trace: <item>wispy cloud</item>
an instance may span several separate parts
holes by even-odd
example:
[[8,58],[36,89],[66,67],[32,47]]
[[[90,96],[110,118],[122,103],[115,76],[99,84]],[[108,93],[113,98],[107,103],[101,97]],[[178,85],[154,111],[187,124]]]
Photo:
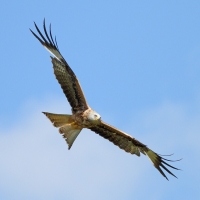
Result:
[[[14,127],[10,127],[6,130],[2,130],[0,136],[0,158],[1,162],[0,169],[0,177],[1,175],[0,186],[2,191],[9,191],[10,194],[17,194],[18,199],[22,198],[35,199],[54,199],[57,197],[65,199],[99,199],[110,196],[118,198],[127,192],[126,186],[122,187],[121,182],[127,182],[127,177],[137,181],[139,170],[139,165],[134,167],[134,171],[131,170],[131,164],[133,161],[130,156],[124,156],[124,152],[118,151],[101,138],[88,130],[83,130],[70,151],[67,150],[67,145],[58,132],[44,115],[40,114],[41,110],[52,111],[56,111],[63,113],[65,102],[59,101],[47,103],[39,107],[32,102],[26,105],[25,117],[21,116],[20,122]],[[115,192],[115,188],[119,188],[120,185],[122,192]],[[124,174],[124,170],[129,171],[129,174]],[[69,108],[64,110],[70,110]]]
[[[178,174],[181,180],[170,178],[170,184],[155,170],[147,158],[143,156],[140,158],[128,154],[116,147],[108,141],[101,138],[89,130],[85,130],[81,132],[70,151],[67,150],[67,145],[58,132],[40,112],[45,111],[61,113],[70,113],[70,107],[65,107],[66,101],[57,100],[51,101],[44,100],[43,104],[35,102],[29,102],[25,107],[24,112],[16,126],[1,130],[0,139],[0,158],[1,162],[0,167],[0,188],[7,197],[15,199],[89,199],[133,199],[130,197],[155,199],[159,198],[166,199],[170,197],[166,195],[170,189],[172,195],[173,186],[179,184],[186,177],[191,176],[193,180],[198,181],[195,179],[195,170],[200,167],[196,162],[194,165],[187,162],[195,161],[200,156],[198,143],[200,126],[199,123],[200,116],[198,116],[188,119],[184,108],[170,104],[165,104],[142,114],[134,124],[138,123],[138,127],[132,128],[132,135],[141,131],[144,132],[139,139],[154,150],[162,150],[162,152],[170,153],[175,151],[185,159],[177,166],[184,166],[184,171]],[[153,183],[156,184],[157,190],[151,193],[154,187]]]

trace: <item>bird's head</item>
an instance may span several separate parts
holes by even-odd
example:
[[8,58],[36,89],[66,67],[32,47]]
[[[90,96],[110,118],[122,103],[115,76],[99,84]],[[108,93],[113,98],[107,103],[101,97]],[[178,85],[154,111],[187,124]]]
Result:
[[88,121],[89,121],[94,124],[96,124],[100,123],[101,117],[96,111],[92,110],[91,109],[87,116]]

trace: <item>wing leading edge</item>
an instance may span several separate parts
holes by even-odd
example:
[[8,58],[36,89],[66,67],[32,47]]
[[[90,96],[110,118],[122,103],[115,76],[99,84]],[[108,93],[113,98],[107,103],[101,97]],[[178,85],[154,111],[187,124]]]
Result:
[[53,67],[55,76],[59,83],[72,108],[72,112],[74,113],[78,111],[83,111],[89,108],[82,90],[78,80],[76,76],[70,67],[61,54],[58,48],[56,37],[54,42],[51,31],[51,25],[50,23],[49,31],[49,35],[48,35],[45,24],[45,20],[44,19],[43,27],[46,38],[43,35],[37,26],[35,22],[34,24],[39,35],[38,37],[30,28],[30,30],[32,33],[40,42],[54,57],[50,57],[52,58]]
[[[90,129],[104,138],[107,139],[114,144],[125,151],[132,154],[137,154],[135,155],[140,156],[140,153],[144,153],[142,154],[147,155],[152,162],[155,168],[168,180],[167,176],[165,174],[162,169],[163,169],[173,176],[177,178],[167,167],[173,168],[174,169],[179,170],[179,169],[172,166],[167,163],[166,161],[174,162],[173,160],[169,160],[162,157],[137,140],[129,135],[102,121],[101,120],[101,124],[97,125],[94,127],[90,128]],[[174,161],[178,161],[180,160],[176,160]]]

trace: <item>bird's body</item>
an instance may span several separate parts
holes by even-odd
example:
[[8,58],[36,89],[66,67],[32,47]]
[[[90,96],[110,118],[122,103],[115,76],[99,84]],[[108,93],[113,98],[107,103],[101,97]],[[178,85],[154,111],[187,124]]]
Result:
[[150,149],[148,147],[131,136],[106,123],[102,121],[101,116],[88,105],[85,98],[79,82],[74,73],[59,51],[57,43],[55,37],[55,43],[52,37],[50,25],[50,35],[48,35],[46,29],[44,20],[44,30],[46,37],[46,39],[42,34],[35,23],[35,26],[41,38],[39,37],[31,30],[33,34],[41,43],[54,57],[51,57],[55,76],[61,86],[66,97],[72,108],[72,114],[70,115],[49,113],[47,112],[43,112],[51,121],[55,127],[59,128],[59,132],[64,136],[70,150],[73,143],[83,128],[87,128],[93,131],[106,139],[107,139],[120,148],[129,153],[138,155],[139,157],[141,152],[142,153],[150,158],[153,164],[166,179],[168,178],[166,176],[160,167],[161,167],[165,170],[170,174],[176,177],[166,166],[176,169],[178,169],[168,164],[166,161],[171,161],[164,158],[160,156]]
[[77,112],[71,115],[66,115],[58,114],[43,112],[51,121],[55,127],[59,127],[59,132],[64,135],[63,136],[68,144],[69,149],[70,149],[74,141],[80,132],[83,128],[87,128],[89,129],[101,123],[101,119],[100,115],[90,108],[89,108],[86,110],[81,112]]

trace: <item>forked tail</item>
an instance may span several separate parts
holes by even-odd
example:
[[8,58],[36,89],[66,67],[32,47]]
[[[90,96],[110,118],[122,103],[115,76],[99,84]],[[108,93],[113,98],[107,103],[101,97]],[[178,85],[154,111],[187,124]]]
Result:
[[78,135],[82,129],[76,125],[75,124],[71,117],[73,115],[58,114],[43,112],[43,114],[45,114],[53,124],[55,127],[59,127],[59,133],[62,134],[63,137],[66,141],[68,145],[68,149],[70,149],[73,143]]

